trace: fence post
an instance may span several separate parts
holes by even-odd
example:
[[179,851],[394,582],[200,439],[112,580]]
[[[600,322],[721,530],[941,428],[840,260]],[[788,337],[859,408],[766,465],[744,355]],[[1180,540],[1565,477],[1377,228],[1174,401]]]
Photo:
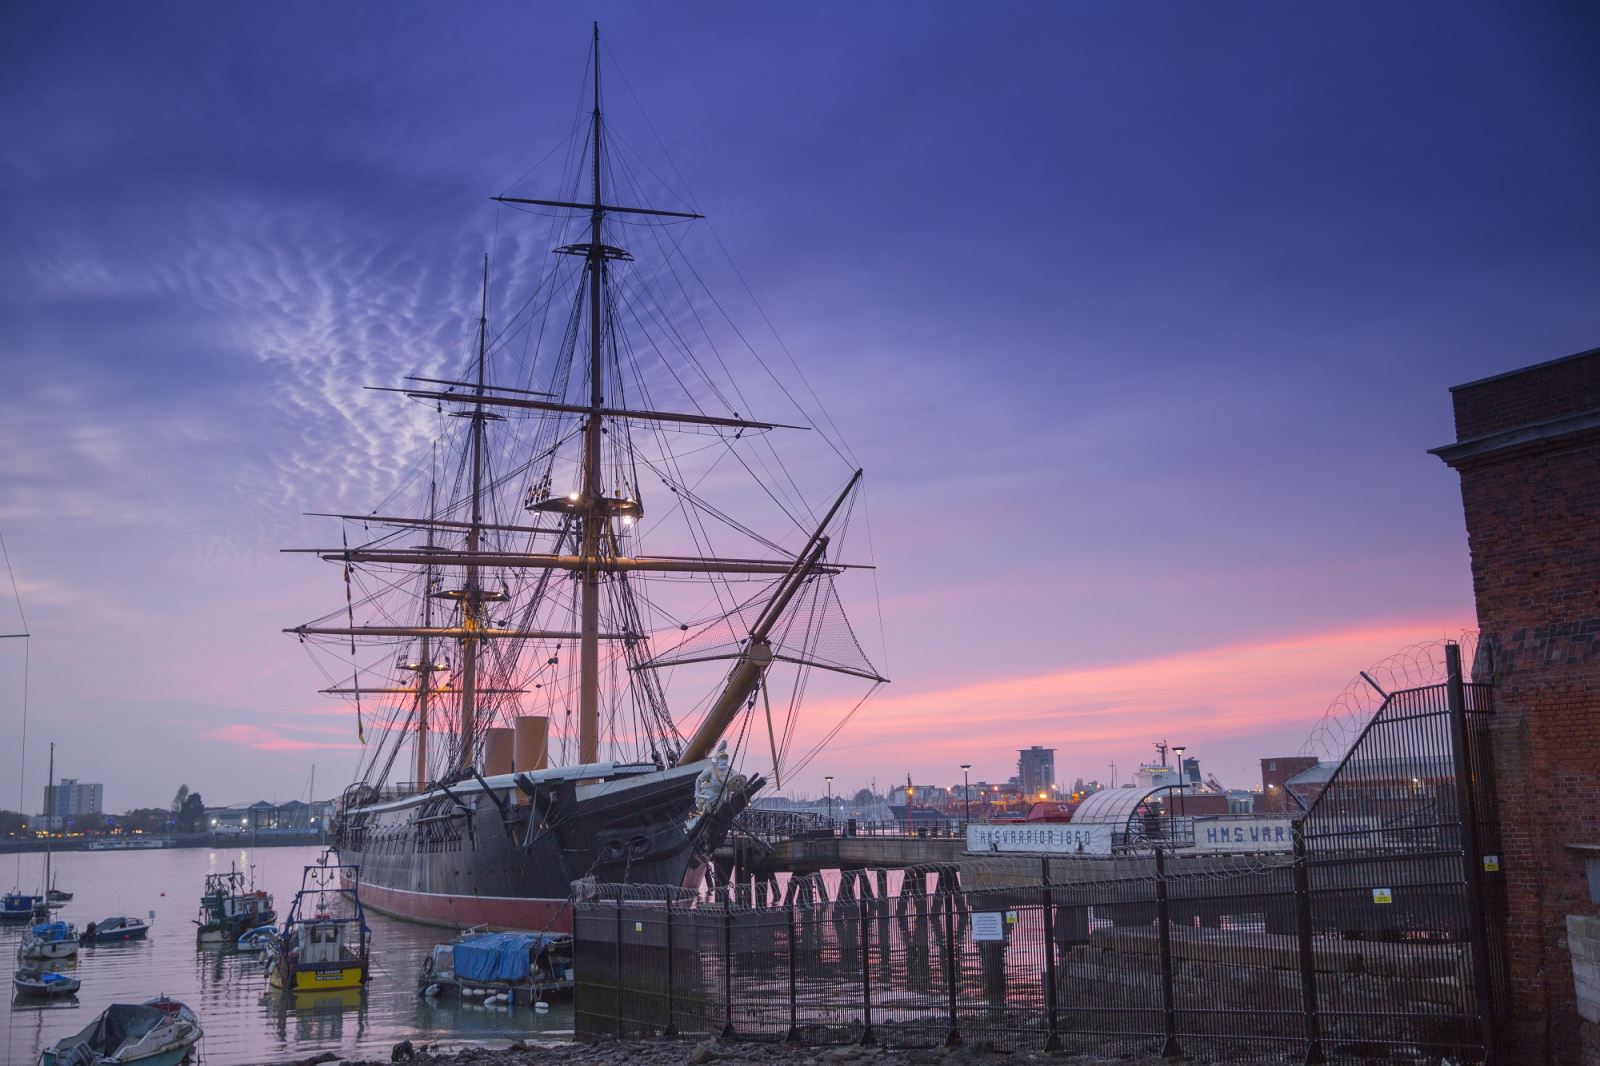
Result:
[[619,887],[616,901],[615,956],[616,980],[615,984],[617,1029],[617,1036],[622,1037],[625,1031],[624,1015],[626,1000],[624,982],[623,917],[624,897],[623,890]]
[[673,954],[674,950],[672,894],[669,890],[666,897],[665,916],[666,957],[666,1005],[667,1023],[662,1035],[669,1038],[677,1035],[673,981]]
[[790,1025],[785,1041],[797,1043],[801,1040],[797,1019],[797,961],[796,956],[797,944],[794,909],[786,906],[785,911],[787,922],[789,1014]]
[[1057,958],[1054,930],[1054,902],[1050,871],[1050,859],[1044,856],[1041,860],[1043,903],[1043,925],[1046,944],[1045,999],[1047,1017],[1047,1041],[1044,1050],[1052,1052],[1061,1050],[1058,1022]]
[[861,971],[863,1002],[863,1015],[864,1029],[860,1041],[862,1046],[872,1046],[876,1041],[873,1031],[871,1013],[870,960],[871,919],[868,909],[857,904],[860,915],[861,957]]
[[947,977],[948,999],[948,1021],[949,1025],[946,1042],[947,1047],[959,1046],[962,1042],[959,1030],[957,1007],[958,993],[958,955],[955,944],[954,897],[954,877],[947,877],[949,870],[940,874],[940,882],[944,888],[945,966]]
[[725,899],[724,904],[723,937],[724,988],[725,998],[725,1024],[719,1038],[725,1040],[732,1039],[736,1036],[733,1022],[733,985],[732,978],[733,952],[731,942],[731,934],[732,924],[731,920],[732,904]]
[[1471,755],[1467,734],[1464,682],[1459,644],[1449,643],[1445,646],[1447,673],[1447,703],[1453,755],[1455,792],[1461,835],[1461,850],[1468,917],[1472,965],[1480,1034],[1486,1063],[1494,1058],[1495,1033],[1493,994],[1488,955],[1488,919],[1481,881],[1483,870],[1480,848],[1478,844]]
[[1170,935],[1170,911],[1168,899],[1164,848],[1158,845],[1155,850],[1159,954],[1161,969],[1163,1000],[1163,1024],[1165,1040],[1161,1055],[1165,1057],[1179,1057],[1183,1054],[1176,1037],[1176,1024],[1174,980]]
[[1309,876],[1309,861],[1302,818],[1292,822],[1294,863],[1293,869],[1299,961],[1305,1029],[1307,1040],[1305,1063],[1310,1066],[1326,1062],[1322,1044],[1319,1007],[1316,984]]

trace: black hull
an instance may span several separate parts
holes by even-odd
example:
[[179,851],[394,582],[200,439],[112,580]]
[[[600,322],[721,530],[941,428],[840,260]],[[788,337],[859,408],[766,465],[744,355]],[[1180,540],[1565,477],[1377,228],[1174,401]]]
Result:
[[362,902],[372,909],[406,919],[459,928],[476,925],[557,932],[570,931],[569,898],[575,881],[692,887],[699,885],[708,858],[761,780],[728,795],[711,815],[695,816],[695,783],[702,764],[584,784],[569,780],[534,782],[524,778],[521,787],[487,789],[471,780],[405,800],[354,808],[343,815],[335,835],[342,861],[360,865]]

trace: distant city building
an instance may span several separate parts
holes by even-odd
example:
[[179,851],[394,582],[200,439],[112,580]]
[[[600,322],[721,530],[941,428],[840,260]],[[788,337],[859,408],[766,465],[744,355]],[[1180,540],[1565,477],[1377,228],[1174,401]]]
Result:
[[102,813],[103,784],[83,784],[74,779],[62,779],[53,785],[47,785],[43,791],[43,810],[35,828],[63,829],[72,819],[86,815]]
[[252,804],[224,807],[206,807],[202,829],[213,832],[230,833],[314,832],[324,829],[333,811],[333,800],[308,802],[293,800],[282,804],[259,801]]
[[1054,794],[1056,783],[1054,760],[1055,750],[1036,746],[1019,751],[1018,774],[1017,781],[1024,795],[1037,796],[1041,793]]

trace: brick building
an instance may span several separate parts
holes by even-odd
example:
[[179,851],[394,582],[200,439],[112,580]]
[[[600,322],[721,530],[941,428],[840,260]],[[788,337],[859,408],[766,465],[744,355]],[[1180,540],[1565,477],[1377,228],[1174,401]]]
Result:
[[[1600,854],[1600,519],[1600,348],[1452,388],[1457,442],[1433,451],[1460,475],[1481,643],[1493,656],[1496,709],[1493,741],[1504,844],[1503,866],[1508,901],[1507,950],[1514,1026],[1507,1042],[1520,1062],[1600,1062],[1600,911],[1586,876],[1586,854]],[[1583,978],[1573,978],[1575,959]]]
[[1318,767],[1319,760],[1314,756],[1303,756],[1296,755],[1260,759],[1262,785],[1256,813],[1281,813],[1300,810],[1304,806],[1288,799],[1286,787],[1290,779],[1303,772]]

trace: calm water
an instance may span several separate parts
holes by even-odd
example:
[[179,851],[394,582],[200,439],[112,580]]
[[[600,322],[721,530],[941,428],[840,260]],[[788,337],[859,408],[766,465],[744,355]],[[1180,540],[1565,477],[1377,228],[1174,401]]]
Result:
[[[270,991],[258,957],[225,949],[196,950],[193,923],[205,873],[254,866],[255,886],[273,893],[280,918],[285,915],[304,868],[321,854],[316,848],[178,849],[138,852],[71,852],[55,856],[57,886],[75,895],[57,915],[79,926],[114,915],[157,915],[147,941],[82,948],[71,972],[84,983],[75,1001],[38,1005],[4,996],[0,1062],[32,1064],[41,1048],[78,1031],[112,1002],[139,1002],[162,993],[188,1003],[200,1016],[205,1036],[199,1048],[207,1066],[302,1058],[323,1050],[360,1051],[386,1059],[393,1044],[403,1039],[460,1040],[569,1036],[572,1023],[570,1001],[558,1001],[551,1011],[431,1005],[417,996],[417,978],[430,946],[450,938],[450,932],[368,914],[373,933],[372,977],[367,989],[286,997]],[[41,880],[43,856],[22,855],[19,879],[16,855],[0,855],[0,882],[33,891]],[[13,968],[21,929],[0,927],[0,957]]]

